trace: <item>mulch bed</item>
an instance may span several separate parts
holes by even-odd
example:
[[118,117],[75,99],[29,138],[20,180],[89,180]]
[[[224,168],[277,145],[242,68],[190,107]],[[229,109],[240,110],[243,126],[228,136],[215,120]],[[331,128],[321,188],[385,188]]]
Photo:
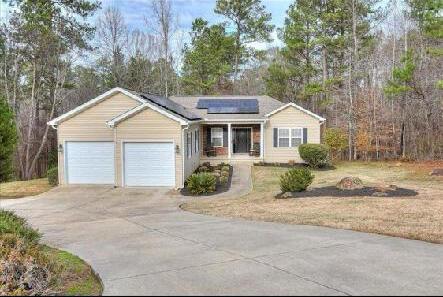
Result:
[[[291,193],[293,198],[308,198],[331,197],[365,197],[369,196],[372,198],[380,198],[379,196],[373,196],[374,193],[379,193],[380,191],[375,187],[364,187],[360,189],[346,190],[341,190],[333,186],[328,186],[326,187],[316,188],[309,190],[303,192]],[[398,189],[382,192],[386,194],[381,198],[389,197],[410,197],[418,195],[418,192],[410,189],[402,188],[396,188]],[[275,198],[281,198],[282,194],[278,194]]]
[[230,167],[228,181],[226,184],[219,184],[217,181],[216,189],[214,192],[210,193],[197,195],[192,193],[185,187],[180,190],[180,193],[184,196],[203,197],[207,197],[216,195],[222,193],[226,192],[230,189],[232,180],[233,171],[233,167],[230,164],[229,167]]

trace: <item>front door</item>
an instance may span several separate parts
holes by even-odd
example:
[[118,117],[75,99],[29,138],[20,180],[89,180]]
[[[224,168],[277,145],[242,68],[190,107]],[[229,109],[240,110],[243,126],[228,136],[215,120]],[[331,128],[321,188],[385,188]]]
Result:
[[234,131],[233,152],[236,153],[248,153],[250,149],[251,130],[247,128],[234,128],[233,131]]

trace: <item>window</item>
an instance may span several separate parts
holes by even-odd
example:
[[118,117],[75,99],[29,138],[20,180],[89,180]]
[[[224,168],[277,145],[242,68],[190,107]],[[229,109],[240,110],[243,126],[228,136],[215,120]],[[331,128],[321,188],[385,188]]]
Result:
[[302,135],[302,128],[279,128],[278,131],[278,147],[296,147],[302,143],[303,136]]
[[187,157],[188,159],[191,158],[192,152],[192,138],[191,133],[188,132],[187,135]]
[[296,129],[291,129],[291,147],[295,147],[301,144],[302,144],[302,129],[300,128],[294,128]]
[[200,131],[196,130],[194,132],[194,152],[197,153],[198,153],[199,149],[199,132]]
[[211,146],[216,147],[223,147],[223,128],[211,128]]
[[290,139],[289,134],[290,129],[284,128],[280,128],[282,129],[278,129],[278,146],[281,147],[289,147],[290,145]]

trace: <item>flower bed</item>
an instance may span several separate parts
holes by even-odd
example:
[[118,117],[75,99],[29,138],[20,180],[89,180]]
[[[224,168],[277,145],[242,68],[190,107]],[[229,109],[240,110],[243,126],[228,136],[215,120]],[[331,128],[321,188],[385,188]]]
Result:
[[[185,196],[210,196],[214,195],[228,191],[231,185],[232,175],[233,170],[231,165],[225,163],[221,163],[217,165],[211,165],[208,161],[199,166],[193,175],[189,177],[185,184],[185,187],[181,190],[181,194]],[[212,175],[215,179],[215,190],[211,189],[210,191],[203,192],[199,191],[199,194],[196,194],[193,188],[198,175],[202,174],[208,174]]]

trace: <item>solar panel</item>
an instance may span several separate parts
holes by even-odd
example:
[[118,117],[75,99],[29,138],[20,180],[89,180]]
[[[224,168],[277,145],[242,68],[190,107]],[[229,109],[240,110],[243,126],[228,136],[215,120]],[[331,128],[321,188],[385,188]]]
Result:
[[212,114],[225,113],[259,113],[258,100],[256,99],[200,99],[197,104],[197,109],[207,109],[207,112]]

